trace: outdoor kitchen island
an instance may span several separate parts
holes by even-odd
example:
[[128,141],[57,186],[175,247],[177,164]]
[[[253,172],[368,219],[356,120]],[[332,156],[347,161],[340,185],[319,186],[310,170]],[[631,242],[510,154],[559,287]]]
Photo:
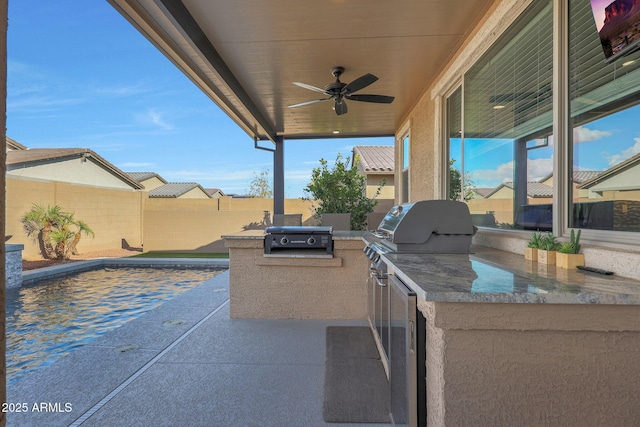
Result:
[[[426,350],[422,357],[426,362],[426,418],[429,426],[524,426],[535,425],[558,426],[628,426],[640,423],[640,282],[615,275],[610,276],[558,269],[527,261],[520,255],[479,246],[471,246],[471,254],[388,253],[381,255],[390,275],[396,277],[417,295],[417,308],[426,318]],[[230,251],[230,308],[232,317],[265,318],[367,319],[368,306],[365,279],[370,273],[368,260],[362,253],[363,247],[376,239],[371,233],[335,232],[333,256],[293,253],[277,257],[265,256],[263,231],[248,231],[225,237]]]
[[426,382],[427,418],[429,426],[523,426],[536,425],[571,426],[625,426],[640,425],[640,282],[626,278],[558,269],[525,261],[522,256],[488,248],[471,246],[472,254],[383,254],[390,276],[394,275],[417,294],[418,309],[426,317]]
[[230,296],[230,315],[234,318],[314,319],[367,320],[367,307],[365,281],[368,274],[368,261],[362,254],[364,232],[352,231],[332,231],[333,253],[328,255],[327,250],[312,248],[265,253],[265,232],[261,230],[248,230],[224,237],[226,246],[229,250]]

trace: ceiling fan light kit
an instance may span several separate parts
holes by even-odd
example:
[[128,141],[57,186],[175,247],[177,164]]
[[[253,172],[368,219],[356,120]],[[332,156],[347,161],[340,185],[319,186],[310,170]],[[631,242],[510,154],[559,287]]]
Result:
[[391,103],[395,98],[391,96],[368,94],[353,94],[379,80],[375,75],[368,73],[347,84],[340,81],[340,77],[345,71],[344,67],[334,67],[331,71],[332,75],[336,78],[336,81],[327,85],[323,88],[319,88],[314,86],[299,82],[293,82],[294,85],[316,92],[324,94],[327,98],[316,99],[297,104],[291,105],[288,108],[293,108],[321,102],[333,100],[334,104],[333,108],[337,115],[341,115],[346,114],[348,110],[345,100],[375,103]]

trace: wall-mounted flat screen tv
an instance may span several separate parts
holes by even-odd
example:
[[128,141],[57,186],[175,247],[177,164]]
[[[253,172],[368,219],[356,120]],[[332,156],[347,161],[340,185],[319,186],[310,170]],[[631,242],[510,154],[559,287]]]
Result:
[[640,0],[590,0],[593,13],[607,63],[611,62],[640,48]]

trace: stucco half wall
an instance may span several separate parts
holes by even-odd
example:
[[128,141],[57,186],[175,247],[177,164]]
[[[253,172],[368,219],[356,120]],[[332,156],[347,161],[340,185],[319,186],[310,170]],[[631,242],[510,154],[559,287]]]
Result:
[[640,394],[640,309],[636,306],[528,304],[496,304],[437,303],[421,301],[418,306],[427,319],[428,425],[449,426],[467,425],[496,427],[501,426],[549,425],[562,426],[636,426],[640,416],[638,401]]
[[232,318],[320,319],[365,320],[367,315],[366,279],[368,275],[368,260],[362,253],[364,243],[361,237],[334,240],[334,256],[330,258],[318,258],[294,256],[264,257],[264,238],[261,232],[246,232],[233,236],[225,236],[230,256],[230,314]]

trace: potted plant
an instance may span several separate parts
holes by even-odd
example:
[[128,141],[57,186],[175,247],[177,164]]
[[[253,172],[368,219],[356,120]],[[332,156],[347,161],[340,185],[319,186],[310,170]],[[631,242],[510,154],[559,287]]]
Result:
[[570,235],[570,240],[568,243],[562,244],[556,256],[556,263],[558,267],[565,269],[574,269],[578,266],[585,266],[584,254],[579,253],[580,249],[580,243],[579,245],[581,230],[578,230],[577,234],[572,228]]
[[551,233],[548,233],[540,239],[540,246],[537,252],[538,258],[538,262],[543,264],[550,265],[555,265],[556,261],[556,251],[561,247],[555,236]]
[[532,261],[536,262],[538,258],[537,255],[538,249],[540,248],[541,242],[542,234],[534,231],[526,246],[524,255],[526,260]]

